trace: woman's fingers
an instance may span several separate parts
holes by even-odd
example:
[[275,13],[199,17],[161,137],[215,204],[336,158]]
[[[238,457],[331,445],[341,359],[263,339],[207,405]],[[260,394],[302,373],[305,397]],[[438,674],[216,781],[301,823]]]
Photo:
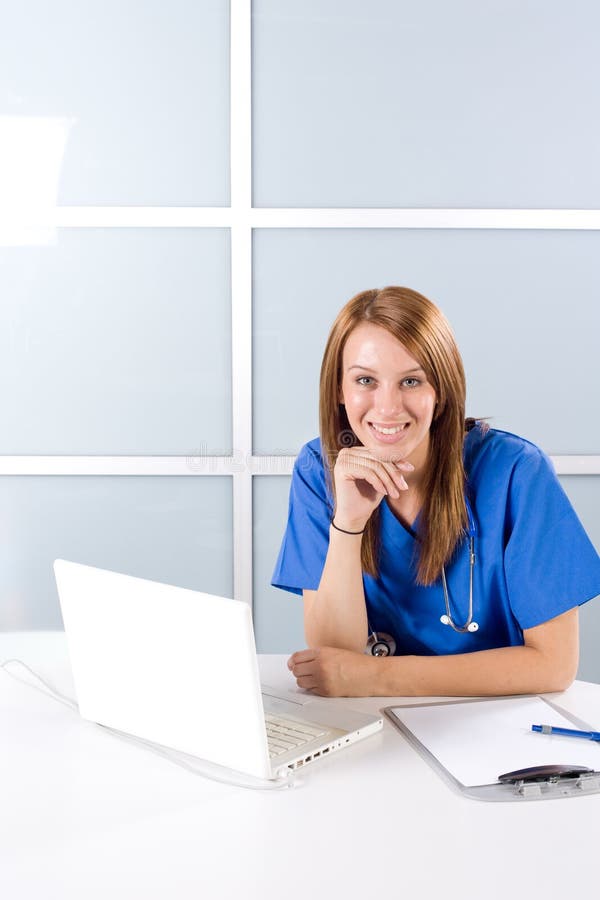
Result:
[[349,465],[353,464],[360,465],[362,461],[366,464],[372,463],[377,466],[383,466],[386,470],[392,474],[397,474],[399,471],[410,472],[414,471],[414,467],[409,461],[396,457],[392,455],[387,458],[381,458],[373,455],[371,451],[364,447],[342,448],[338,455],[336,464]]
[[377,493],[384,495],[391,493],[393,489],[390,484],[389,480],[385,481],[374,471],[369,469],[368,467],[364,467],[359,472],[349,473],[348,478],[353,481],[365,481],[371,485]]
[[318,685],[318,679],[315,673],[319,651],[318,649],[307,649],[293,654],[288,661],[288,667],[294,676],[299,687],[306,690],[310,690],[314,688]]
[[365,482],[371,486],[375,492],[383,496],[390,494],[394,496],[399,496],[399,490],[395,486],[392,478],[386,473],[382,471],[377,471],[367,465],[353,465],[348,467],[343,468],[341,474],[343,480],[356,483],[360,492],[360,483]]
[[[396,462],[378,460],[362,448],[342,449],[336,463],[336,467],[343,477],[352,481],[365,480],[379,493],[399,497],[401,491],[407,490],[408,486]],[[407,465],[412,468],[411,464],[400,461],[406,470]]]
[[314,672],[315,666],[315,660],[313,659],[303,663],[297,663],[290,668],[295,678],[303,677],[312,676]]

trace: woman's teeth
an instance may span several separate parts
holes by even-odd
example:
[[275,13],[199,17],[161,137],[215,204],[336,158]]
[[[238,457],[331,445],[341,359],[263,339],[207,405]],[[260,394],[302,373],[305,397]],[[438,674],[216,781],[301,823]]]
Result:
[[385,427],[374,424],[376,423],[371,423],[371,426],[378,432],[386,435],[390,435],[398,433],[405,428],[405,424],[397,426],[391,427]]

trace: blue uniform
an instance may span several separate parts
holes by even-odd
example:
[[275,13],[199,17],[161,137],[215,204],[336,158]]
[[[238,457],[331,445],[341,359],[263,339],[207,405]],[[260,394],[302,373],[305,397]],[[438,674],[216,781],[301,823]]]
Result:
[[[473,618],[479,625],[479,631],[460,634],[439,621],[445,609],[441,580],[428,587],[416,584],[417,547],[415,533],[398,522],[384,498],[380,506],[381,540],[380,569],[378,577],[362,575],[370,629],[394,636],[398,654],[434,655],[459,653],[523,644],[523,630],[534,627],[600,594],[600,559],[576,515],[554,472],[551,462],[539,448],[524,439],[505,432],[476,426],[465,436],[464,461],[468,482],[468,494],[476,526],[473,584]],[[326,484],[319,439],[304,445],[296,461],[291,486],[288,522],[272,581],[272,585],[298,594],[318,588],[328,548],[332,498]],[[464,539],[445,568],[453,620],[461,626],[468,616],[469,574],[468,541]]]

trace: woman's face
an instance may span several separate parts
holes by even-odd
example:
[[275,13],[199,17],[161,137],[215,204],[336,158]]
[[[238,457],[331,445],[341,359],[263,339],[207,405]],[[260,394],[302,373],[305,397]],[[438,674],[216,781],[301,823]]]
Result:
[[344,405],[350,426],[361,443],[380,459],[401,458],[410,460],[417,470],[426,464],[429,446],[429,431],[435,410],[436,398],[434,389],[420,365],[397,339],[382,327],[363,322],[352,331],[344,347],[342,366],[341,401]]

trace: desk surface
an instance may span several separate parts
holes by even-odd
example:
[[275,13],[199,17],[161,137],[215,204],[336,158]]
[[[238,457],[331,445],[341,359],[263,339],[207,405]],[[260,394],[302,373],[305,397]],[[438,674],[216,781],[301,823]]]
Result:
[[[466,799],[450,790],[386,720],[383,732],[303,771],[299,786],[293,790],[260,793],[206,781],[149,752],[119,740],[77,716],[71,709],[15,681],[0,669],[2,814],[0,822],[0,895],[12,899],[76,900],[155,898],[279,898],[400,896],[498,900],[512,896],[558,898],[597,891],[597,857],[600,849],[600,794],[573,799],[493,804]],[[64,692],[74,696],[64,636],[58,633],[0,634],[0,662],[16,655]],[[579,681],[563,694],[549,695],[571,712],[600,728],[600,686]],[[260,658],[263,679],[278,688],[295,689],[281,656],[265,656]],[[325,701],[374,712],[395,700],[370,699]]]

